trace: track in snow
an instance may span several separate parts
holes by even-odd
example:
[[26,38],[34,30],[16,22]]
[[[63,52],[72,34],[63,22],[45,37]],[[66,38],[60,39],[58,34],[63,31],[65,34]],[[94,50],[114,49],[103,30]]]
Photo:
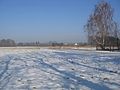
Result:
[[33,50],[21,50],[17,50],[15,53],[11,51],[13,53],[5,54],[3,53],[1,57],[0,58],[0,90],[119,90],[120,86],[120,53],[111,53],[103,52],[89,51],[69,50],[61,50],[41,49],[37,49]]

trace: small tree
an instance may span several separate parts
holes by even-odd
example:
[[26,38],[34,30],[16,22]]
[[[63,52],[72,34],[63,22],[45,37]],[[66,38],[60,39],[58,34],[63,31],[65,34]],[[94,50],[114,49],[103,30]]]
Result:
[[102,50],[105,50],[106,45],[110,44],[108,45],[111,46],[111,42],[112,43],[110,39],[110,37],[114,37],[117,40],[119,40],[118,35],[118,29],[117,24],[114,20],[113,22],[113,9],[110,4],[104,1],[103,1],[99,3],[95,6],[95,9],[93,13],[91,14],[87,23],[85,26],[86,29],[88,33],[88,38],[92,40],[90,41],[94,41],[97,46],[101,47]]

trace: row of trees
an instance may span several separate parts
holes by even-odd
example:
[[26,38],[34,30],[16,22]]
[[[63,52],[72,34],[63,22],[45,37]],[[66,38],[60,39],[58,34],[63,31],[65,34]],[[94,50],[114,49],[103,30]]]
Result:
[[0,41],[0,47],[8,47],[21,46],[36,46],[43,45],[38,42],[23,43],[16,43],[14,40],[10,39],[3,39],[1,40]]
[[[36,42],[20,42],[20,43],[16,43],[14,40],[11,39],[2,39],[2,40],[0,40],[0,47],[15,47],[15,46],[52,46],[52,47],[60,46],[61,48],[62,46],[85,46],[86,45],[86,43],[77,43],[75,44],[75,43],[60,43],[61,42],[51,41],[47,43],[40,43],[39,41],[36,41]],[[77,44],[77,45],[76,45]]]
[[95,9],[93,13],[91,14],[87,23],[85,26],[85,28],[88,33],[88,42],[96,45],[97,49],[98,49],[99,46],[99,49],[106,50],[116,49],[120,50],[120,29],[118,28],[118,24],[114,21],[113,16],[113,9],[110,4],[104,1],[103,1],[99,3],[95,6]]
[[10,39],[3,39],[1,40],[0,41],[0,47],[8,47],[21,46],[42,46],[46,44],[42,44],[38,42],[28,42],[20,43],[16,43],[14,40]]
[[8,47],[16,46],[16,44],[14,40],[8,39],[3,39],[1,40],[0,41],[0,46],[3,47],[7,47],[10,46]]

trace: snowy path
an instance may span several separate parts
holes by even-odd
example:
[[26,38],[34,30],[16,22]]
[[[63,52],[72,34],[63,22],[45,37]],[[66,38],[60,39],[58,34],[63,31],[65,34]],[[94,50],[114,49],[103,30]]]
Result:
[[0,57],[0,90],[120,90],[120,53],[113,53],[103,52],[89,51],[69,50],[60,50],[40,49],[36,49],[34,50],[16,50],[16,51],[11,53],[7,53],[7,55],[4,51]]

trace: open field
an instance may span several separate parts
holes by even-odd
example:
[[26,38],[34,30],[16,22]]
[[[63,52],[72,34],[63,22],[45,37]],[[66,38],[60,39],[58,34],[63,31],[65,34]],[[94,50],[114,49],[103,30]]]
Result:
[[77,50],[71,49],[51,49],[45,48],[25,47],[23,48],[17,47],[13,48],[0,48],[0,90],[119,90],[120,88],[120,52],[111,52],[105,51],[107,52],[101,51],[95,51],[94,48],[91,51],[89,47],[86,51],[85,48]]

